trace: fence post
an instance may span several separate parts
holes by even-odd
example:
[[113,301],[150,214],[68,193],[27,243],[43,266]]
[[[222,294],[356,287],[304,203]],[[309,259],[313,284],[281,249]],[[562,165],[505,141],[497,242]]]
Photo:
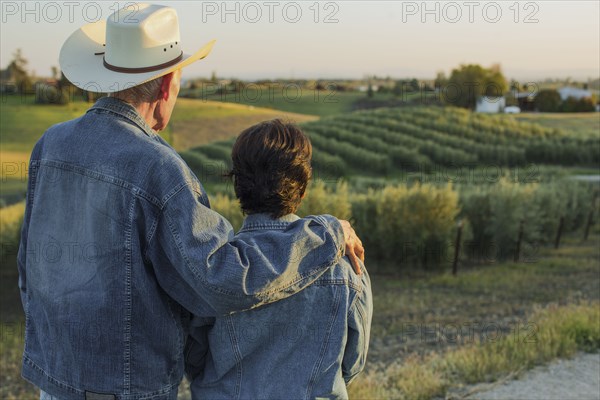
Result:
[[560,241],[564,224],[564,217],[562,216],[561,215],[558,228],[555,240],[554,248],[557,249],[559,248]]
[[461,238],[463,226],[463,222],[461,219],[458,223],[457,228],[457,232],[455,244],[455,251],[452,268],[452,272],[453,276],[457,276],[458,259],[459,261],[460,252]]
[[583,240],[585,241],[588,239],[589,231],[593,221],[593,216],[594,210],[595,209],[591,208],[589,213],[585,229],[584,234]]
[[583,239],[585,242],[588,238],[590,228],[593,223],[593,217],[594,211],[596,207],[596,201],[597,197],[599,194],[598,190],[596,190],[592,198],[592,202],[588,216],[584,233],[584,237]]
[[514,262],[518,262],[520,257],[521,241],[522,243],[523,234],[524,220],[521,220],[520,222],[518,236],[516,248],[516,251],[514,257]]

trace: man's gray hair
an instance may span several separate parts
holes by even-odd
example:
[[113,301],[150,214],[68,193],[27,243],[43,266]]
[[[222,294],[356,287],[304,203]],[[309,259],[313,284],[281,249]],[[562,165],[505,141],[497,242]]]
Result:
[[155,101],[158,97],[160,87],[162,83],[162,76],[160,77],[139,85],[120,91],[109,94],[109,97],[114,97],[136,106],[140,105],[142,103],[149,103]]

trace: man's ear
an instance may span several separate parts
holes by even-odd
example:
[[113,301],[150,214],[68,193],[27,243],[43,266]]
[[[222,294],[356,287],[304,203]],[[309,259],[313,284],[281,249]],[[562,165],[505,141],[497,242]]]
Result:
[[174,74],[173,72],[163,76],[162,78],[158,99],[161,100],[165,100],[165,101],[169,99],[170,91],[170,87]]

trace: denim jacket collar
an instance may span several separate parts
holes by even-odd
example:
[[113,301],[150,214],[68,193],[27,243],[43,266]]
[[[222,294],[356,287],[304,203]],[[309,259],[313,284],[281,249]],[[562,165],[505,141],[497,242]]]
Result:
[[290,223],[300,219],[297,215],[293,214],[288,214],[283,216],[279,218],[272,218],[269,214],[263,213],[257,213],[255,214],[251,214],[246,217],[239,232],[254,230],[283,229],[285,229]]
[[156,137],[157,133],[148,125],[144,119],[132,105],[114,97],[102,97],[96,101],[96,102],[87,112],[94,110],[106,110],[119,115],[127,119],[136,125],[146,133],[149,137]]

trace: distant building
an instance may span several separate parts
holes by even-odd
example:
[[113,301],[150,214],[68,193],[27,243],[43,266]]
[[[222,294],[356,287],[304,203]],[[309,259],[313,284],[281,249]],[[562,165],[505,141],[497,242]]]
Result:
[[535,109],[535,94],[534,94],[527,92],[522,92],[520,93],[516,93],[515,97],[517,101],[519,109],[522,111],[534,111]]
[[562,101],[564,101],[571,97],[578,100],[584,98],[591,98],[592,94],[590,90],[582,89],[574,87],[564,87],[557,90],[560,96]]
[[480,96],[477,101],[475,111],[482,113],[500,113],[504,110],[506,103],[505,98],[502,96],[496,97]]
[[[358,91],[361,92],[367,92],[368,90],[368,86],[366,85],[362,85],[358,87]],[[378,85],[372,85],[372,89],[374,92],[378,91],[379,87]]]

